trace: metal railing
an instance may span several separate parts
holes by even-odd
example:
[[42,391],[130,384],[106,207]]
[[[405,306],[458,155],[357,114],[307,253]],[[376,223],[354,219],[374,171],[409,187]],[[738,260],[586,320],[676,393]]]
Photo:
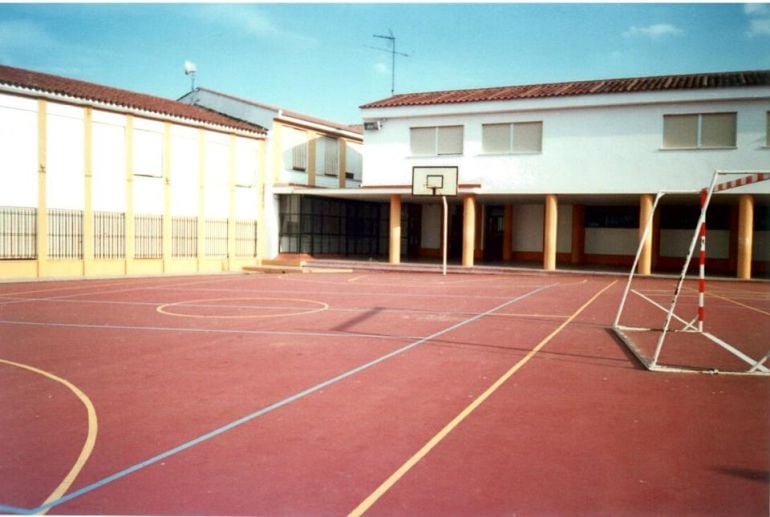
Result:
[[35,259],[37,255],[36,245],[37,237],[37,209],[25,207],[0,207],[0,260],[6,259],[10,260],[19,259]]

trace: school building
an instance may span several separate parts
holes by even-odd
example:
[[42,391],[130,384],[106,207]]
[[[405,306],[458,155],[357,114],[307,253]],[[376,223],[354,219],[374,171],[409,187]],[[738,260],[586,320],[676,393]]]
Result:
[[[194,89],[177,101],[0,65],[0,278],[99,276],[236,271],[279,257],[298,255],[404,261],[439,261],[445,236],[449,258],[463,265],[528,263],[547,270],[566,267],[630,267],[655,193],[662,190],[695,192],[708,185],[714,170],[770,170],[770,71],[698,74],[403,94],[362,105],[363,126],[348,126],[203,88]],[[709,213],[708,272],[747,278],[770,275],[770,181],[714,195]],[[689,243],[698,213],[698,195],[677,194],[664,197],[639,266],[643,273],[676,270]],[[413,171],[427,167],[458,170],[459,194],[448,199],[446,235],[441,199],[412,195]]]
[[[361,106],[365,127],[365,157],[362,190],[374,193],[389,204],[390,262],[419,257],[438,257],[441,251],[443,210],[441,201],[411,196],[413,170],[425,167],[456,168],[459,174],[459,192],[449,203],[448,254],[468,267],[478,262],[506,263],[535,262],[544,268],[630,266],[639,245],[640,229],[647,220],[655,194],[661,190],[696,192],[709,184],[715,170],[770,170],[770,71],[742,72],[635,78],[402,94]],[[714,195],[708,214],[708,272],[747,278],[770,273],[770,185],[769,181]],[[664,197],[655,215],[652,234],[641,255],[640,269],[644,273],[681,269],[699,214],[699,196],[681,194]]]

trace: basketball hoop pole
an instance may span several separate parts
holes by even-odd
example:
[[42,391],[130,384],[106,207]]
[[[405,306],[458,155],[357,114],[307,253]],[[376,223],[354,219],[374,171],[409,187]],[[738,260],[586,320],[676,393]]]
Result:
[[448,218],[448,207],[446,197],[445,195],[442,195],[443,211],[443,253],[442,251],[443,259],[443,275],[446,276],[447,272],[447,240]]

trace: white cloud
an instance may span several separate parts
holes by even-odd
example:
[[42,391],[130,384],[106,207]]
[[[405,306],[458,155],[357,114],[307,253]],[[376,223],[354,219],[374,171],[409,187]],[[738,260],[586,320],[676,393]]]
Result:
[[744,4],[744,13],[750,16],[755,15],[770,15],[770,8],[768,4],[756,3],[749,4]]
[[744,4],[744,13],[748,16],[749,28],[745,35],[750,37],[761,36],[770,36],[770,7],[766,4]]
[[210,4],[196,6],[195,13],[196,17],[208,23],[213,23],[247,37],[255,37],[261,39],[276,39],[286,43],[291,43],[303,46],[314,46],[319,42],[313,37],[291,31],[279,26],[267,16],[252,6],[236,4]]
[[56,43],[52,35],[41,25],[25,20],[6,20],[0,22],[0,49],[39,48],[47,48],[55,45]]
[[673,25],[665,23],[659,23],[641,27],[633,26],[623,33],[623,36],[628,37],[646,37],[652,39],[657,39],[668,36],[674,36],[682,34],[684,31]]

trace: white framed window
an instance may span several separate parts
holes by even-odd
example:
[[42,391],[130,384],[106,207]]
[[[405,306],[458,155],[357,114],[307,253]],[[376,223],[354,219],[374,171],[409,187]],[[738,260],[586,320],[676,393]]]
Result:
[[737,129],[737,113],[727,113],[690,114],[674,115],[664,115],[663,122],[663,149],[699,149],[732,148],[736,147]]
[[482,124],[482,152],[488,154],[525,153],[537,153],[542,152],[542,139],[543,123],[539,121],[527,122],[487,124]]
[[410,128],[410,148],[412,156],[460,155],[463,153],[463,126],[435,126],[431,127],[416,127]]

